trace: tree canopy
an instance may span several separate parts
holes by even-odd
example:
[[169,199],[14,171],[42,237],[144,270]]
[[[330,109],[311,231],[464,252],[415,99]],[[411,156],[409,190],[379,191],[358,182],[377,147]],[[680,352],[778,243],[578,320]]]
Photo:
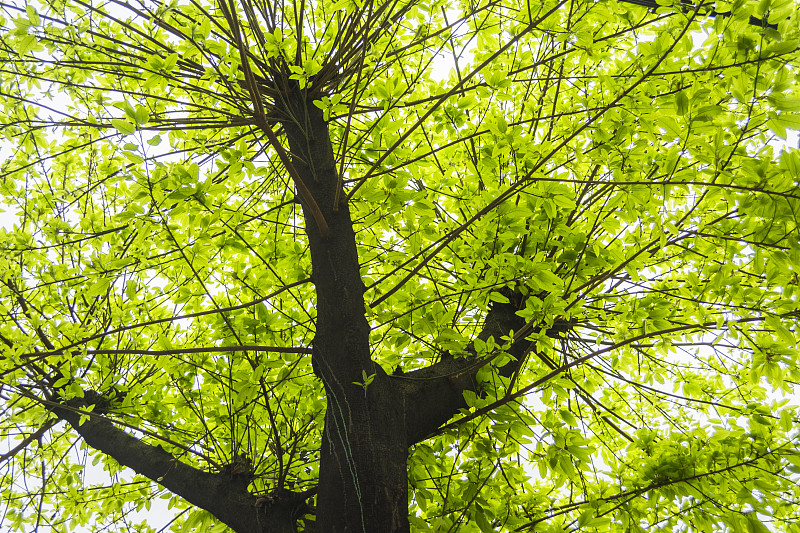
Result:
[[[800,150],[790,147],[800,126],[799,7],[793,0],[686,2],[439,0],[3,0],[0,4],[0,130],[3,134],[0,195],[12,222],[0,232],[0,481],[0,530],[316,532],[469,531],[800,531],[800,460],[797,407],[800,246]],[[174,515],[147,514],[163,498]]]

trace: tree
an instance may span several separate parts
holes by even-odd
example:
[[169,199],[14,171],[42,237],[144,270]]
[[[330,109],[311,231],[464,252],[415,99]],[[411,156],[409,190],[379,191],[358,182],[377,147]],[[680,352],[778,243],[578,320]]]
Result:
[[[790,402],[798,381],[800,152],[783,143],[800,124],[797,5],[790,0],[645,7],[611,0],[537,2],[370,0],[103,2],[95,0],[32,0],[2,4],[3,199],[16,221],[1,237],[0,282],[4,529],[69,531],[82,525],[126,531],[156,531],[133,512],[164,495],[178,512],[173,529],[235,532],[348,531],[798,531],[798,413]],[[93,481],[82,474],[88,460],[108,471],[109,481]],[[446,59],[450,74],[434,75]]]

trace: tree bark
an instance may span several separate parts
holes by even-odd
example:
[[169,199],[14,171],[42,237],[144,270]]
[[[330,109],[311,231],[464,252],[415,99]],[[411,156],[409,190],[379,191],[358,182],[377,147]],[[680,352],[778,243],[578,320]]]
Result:
[[[302,91],[295,89],[276,104],[287,136],[293,165],[318,206],[328,226],[329,234],[325,236],[317,224],[310,206],[302,202],[312,261],[312,277],[316,290],[316,329],[312,354],[313,369],[326,389],[327,407],[320,460],[319,487],[317,499],[317,532],[408,532],[407,449],[404,415],[400,394],[392,381],[371,358],[369,343],[370,328],[365,316],[364,293],[353,227],[348,206],[344,200],[336,204],[337,188],[341,199],[345,199],[337,173],[328,128],[321,111],[306,99]],[[373,380],[367,387],[358,386],[355,382],[363,383],[365,374]]]
[[[479,392],[476,374],[484,361],[478,359],[472,344],[466,348],[470,356],[457,358],[447,356],[433,365],[394,377],[399,384],[406,413],[406,439],[409,446],[425,439],[467,405],[463,395],[465,391]],[[515,313],[521,306],[522,296],[514,292],[510,303],[495,303],[488,312],[482,329],[477,338],[485,341],[492,336],[499,344],[500,338],[512,332],[522,333],[506,352],[515,359],[498,370],[501,376],[509,377],[521,367],[531,342],[525,339],[526,322]]]
[[238,533],[295,533],[297,521],[304,508],[304,495],[286,491],[265,501],[248,492],[249,477],[223,472],[214,473],[201,470],[182,462],[161,447],[148,444],[130,435],[99,414],[91,414],[81,422],[81,409],[88,403],[84,400],[70,400],[61,404],[52,404],[49,409],[57,416],[66,422],[83,438],[87,445],[107,455],[123,465],[161,485],[199,508],[207,510]]

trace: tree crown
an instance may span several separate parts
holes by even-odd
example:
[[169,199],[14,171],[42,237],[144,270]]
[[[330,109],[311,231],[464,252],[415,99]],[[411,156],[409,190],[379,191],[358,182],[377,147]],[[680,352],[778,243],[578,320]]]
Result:
[[[396,530],[562,531],[666,528],[797,531],[797,412],[789,402],[797,381],[800,152],[780,144],[799,129],[797,4],[789,0],[665,5],[618,1],[470,2],[413,1],[153,2],[48,1],[4,4],[1,16],[0,125],[5,140],[0,193],[16,222],[0,232],[0,298],[4,527],[118,525],[155,532],[156,523],[131,525],[126,517],[163,493],[183,512],[171,526],[247,530],[241,509],[271,519],[258,525],[326,531],[327,464],[349,465],[362,522],[352,530],[367,530],[369,497],[358,490],[380,467],[380,445],[371,467],[358,458],[369,445],[346,435],[403,450],[385,453],[409,508]],[[86,461],[100,463],[111,482],[97,485],[80,475]],[[217,509],[223,493],[236,495],[230,516]]]

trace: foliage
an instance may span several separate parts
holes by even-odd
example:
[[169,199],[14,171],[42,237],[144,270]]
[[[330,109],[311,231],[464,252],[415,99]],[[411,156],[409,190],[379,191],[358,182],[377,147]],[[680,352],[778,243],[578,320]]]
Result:
[[[287,166],[288,132],[276,109],[295,90],[325,114],[343,192],[335,204],[318,206],[326,217],[347,201],[358,248],[372,361],[397,380],[446,358],[483,361],[475,390],[463,390],[467,408],[408,450],[409,520],[414,531],[602,531],[607,530],[798,531],[798,412],[792,401],[798,379],[800,152],[784,143],[800,126],[797,4],[790,0],[718,2],[731,16],[706,17],[706,6],[646,8],[613,0],[528,2],[411,0],[263,2],[32,0],[1,4],[0,126],[5,142],[0,191],[15,224],[0,235],[0,305],[3,529],[27,531],[37,527],[156,531],[166,523],[135,515],[161,496],[178,511],[172,530],[225,528],[214,516],[163,489],[157,477],[127,469],[80,438],[79,426],[99,418],[203,471],[247,476],[248,491],[266,500],[283,490],[305,492],[310,504],[299,528],[311,528],[328,396],[312,364],[319,298],[307,227],[320,222],[301,210],[301,182]],[[482,336],[489,310],[513,304],[526,327],[500,336]],[[382,386],[374,368],[363,368],[345,383],[364,399]],[[522,358],[507,352],[520,337],[531,341]],[[109,473],[101,484],[85,473],[91,463]],[[67,411],[81,416],[78,424],[64,423]],[[773,27],[749,25],[751,15]]]

